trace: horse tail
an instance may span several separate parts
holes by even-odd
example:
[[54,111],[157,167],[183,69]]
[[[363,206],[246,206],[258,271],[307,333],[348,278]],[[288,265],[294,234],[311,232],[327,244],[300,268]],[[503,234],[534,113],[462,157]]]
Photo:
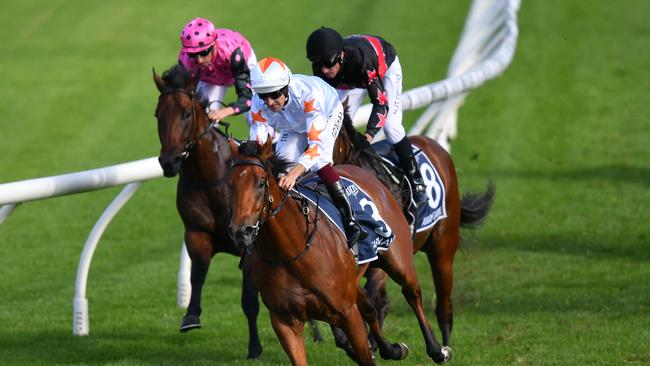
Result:
[[495,185],[491,180],[488,184],[486,192],[482,194],[478,193],[467,193],[462,196],[461,201],[461,227],[473,229],[477,227],[483,223],[491,208],[495,193]]

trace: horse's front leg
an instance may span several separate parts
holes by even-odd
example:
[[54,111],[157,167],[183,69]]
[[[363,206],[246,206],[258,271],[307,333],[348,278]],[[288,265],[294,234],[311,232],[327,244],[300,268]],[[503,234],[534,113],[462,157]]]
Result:
[[204,232],[185,230],[185,241],[187,250],[192,263],[190,279],[191,285],[191,296],[187,310],[180,327],[180,332],[185,332],[197,328],[201,328],[200,318],[201,312],[201,299],[202,289],[207,273],[213,253],[211,239],[210,235]]
[[260,341],[257,325],[257,319],[259,312],[259,305],[258,290],[254,283],[251,271],[251,267],[249,257],[245,255],[242,261],[242,270],[243,278],[242,285],[241,306],[247,318],[249,330],[248,359],[258,359],[264,351]]
[[270,312],[271,324],[285,352],[290,358],[292,365],[307,365],[307,361],[306,352],[304,344],[304,340],[302,335],[304,330],[304,322],[301,321],[286,314],[282,315],[279,315],[274,312]]

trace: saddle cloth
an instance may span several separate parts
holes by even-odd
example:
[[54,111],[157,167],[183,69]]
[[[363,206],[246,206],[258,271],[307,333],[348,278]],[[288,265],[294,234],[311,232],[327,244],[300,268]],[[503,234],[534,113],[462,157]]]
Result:
[[[341,180],[344,186],[356,219],[369,235],[366,239],[358,241],[358,264],[374,261],[378,258],[377,251],[387,251],[394,239],[394,235],[391,229],[379,214],[377,208],[367,193],[351,180],[341,177]],[[299,184],[295,186],[294,190],[318,207],[322,214],[328,218],[343,233],[345,233],[341,216],[339,212],[328,195],[322,193],[318,186],[323,186],[323,184],[318,176],[306,176]]]
[[[432,163],[426,155],[414,145],[411,145],[420,172],[424,183],[426,187],[426,193],[427,203],[420,206],[417,210],[415,230],[419,232],[427,230],[437,223],[440,220],[447,217],[445,202],[445,186],[439,174]],[[386,140],[382,140],[371,144],[375,151],[383,157],[385,163],[392,164],[393,167],[398,166],[398,158],[391,144]]]

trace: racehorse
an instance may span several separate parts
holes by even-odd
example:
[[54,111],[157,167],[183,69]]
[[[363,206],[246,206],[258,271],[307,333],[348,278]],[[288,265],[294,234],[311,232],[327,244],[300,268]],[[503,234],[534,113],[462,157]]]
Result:
[[[421,251],[426,254],[431,269],[436,291],[436,312],[437,320],[442,336],[442,346],[451,347],[451,335],[453,323],[453,311],[451,297],[453,281],[453,259],[460,243],[460,228],[476,228],[485,220],[491,207],[495,192],[495,186],[490,182],[485,193],[467,193],[460,197],[455,167],[449,153],[436,142],[425,136],[409,136],[410,142],[426,156],[440,176],[444,187],[445,205],[447,217],[440,219],[434,226],[414,234],[413,243],[413,254]],[[361,133],[356,130],[349,115],[345,112],[343,125],[335,144],[333,159],[335,164],[350,164],[359,166],[369,171],[389,189],[401,205],[407,216],[412,208],[410,188],[399,169],[391,168]],[[372,268],[373,274],[367,279],[366,288],[378,310],[380,325],[388,309],[388,302],[385,289],[386,275]],[[427,187],[428,200],[433,200],[439,186],[431,177],[431,173],[421,172]],[[346,341],[337,338],[337,345]]]
[[[220,252],[240,256],[242,252],[232,241],[228,234],[230,192],[226,180],[231,161],[231,151],[226,137],[210,123],[196,93],[197,77],[179,64],[166,71],[162,77],[153,72],[154,81],[160,93],[155,114],[158,121],[158,133],[161,145],[159,162],[166,177],[179,176],[177,187],[177,208],[185,228],[184,237],[191,264],[191,298],[180,328],[181,333],[201,326],[200,320],[202,288],[213,256]],[[259,312],[258,292],[253,283],[247,261],[243,260],[241,264],[243,276],[241,304],[248,321],[249,333],[248,358],[258,359],[262,352],[257,326],[257,316]]]
[[[354,257],[348,248],[344,233],[331,222],[319,215],[319,210],[314,204],[296,197],[280,189],[277,182],[278,174],[285,172],[290,163],[274,155],[270,137],[261,147],[254,140],[244,143],[238,147],[231,141],[233,162],[230,179],[231,193],[231,206],[230,236],[250,254],[253,278],[269,311],[273,328],[283,348],[294,365],[305,365],[307,361],[302,334],[305,321],[309,318],[325,321],[342,329],[351,344],[357,363],[365,365],[374,363],[370,351],[362,318],[369,324],[382,358],[401,359],[406,356],[407,348],[388,343],[382,336],[374,308],[358,284],[369,264],[363,263],[356,267]],[[421,293],[413,263],[412,242],[408,224],[398,204],[389,191],[368,172],[358,167],[346,165],[335,167],[342,177],[353,177],[360,190],[369,195],[374,218],[377,212],[395,235],[389,249],[381,254],[375,263],[402,287],[402,293],[415,314],[425,341],[427,354],[437,363],[448,361],[448,355],[434,338],[422,306]]]

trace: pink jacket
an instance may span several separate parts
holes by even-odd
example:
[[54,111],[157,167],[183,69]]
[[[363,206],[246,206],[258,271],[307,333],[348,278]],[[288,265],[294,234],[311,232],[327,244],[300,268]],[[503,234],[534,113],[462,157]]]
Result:
[[[223,28],[217,28],[217,36],[216,47],[212,63],[207,67],[200,69],[200,80],[210,84],[217,85],[230,86],[234,84],[234,77],[231,67],[231,56],[236,49],[240,48],[244,55],[246,62],[252,53],[252,49],[248,40],[239,33],[235,31]],[[187,69],[196,69],[199,67],[194,59],[190,58],[184,51],[179,52],[179,60]]]

